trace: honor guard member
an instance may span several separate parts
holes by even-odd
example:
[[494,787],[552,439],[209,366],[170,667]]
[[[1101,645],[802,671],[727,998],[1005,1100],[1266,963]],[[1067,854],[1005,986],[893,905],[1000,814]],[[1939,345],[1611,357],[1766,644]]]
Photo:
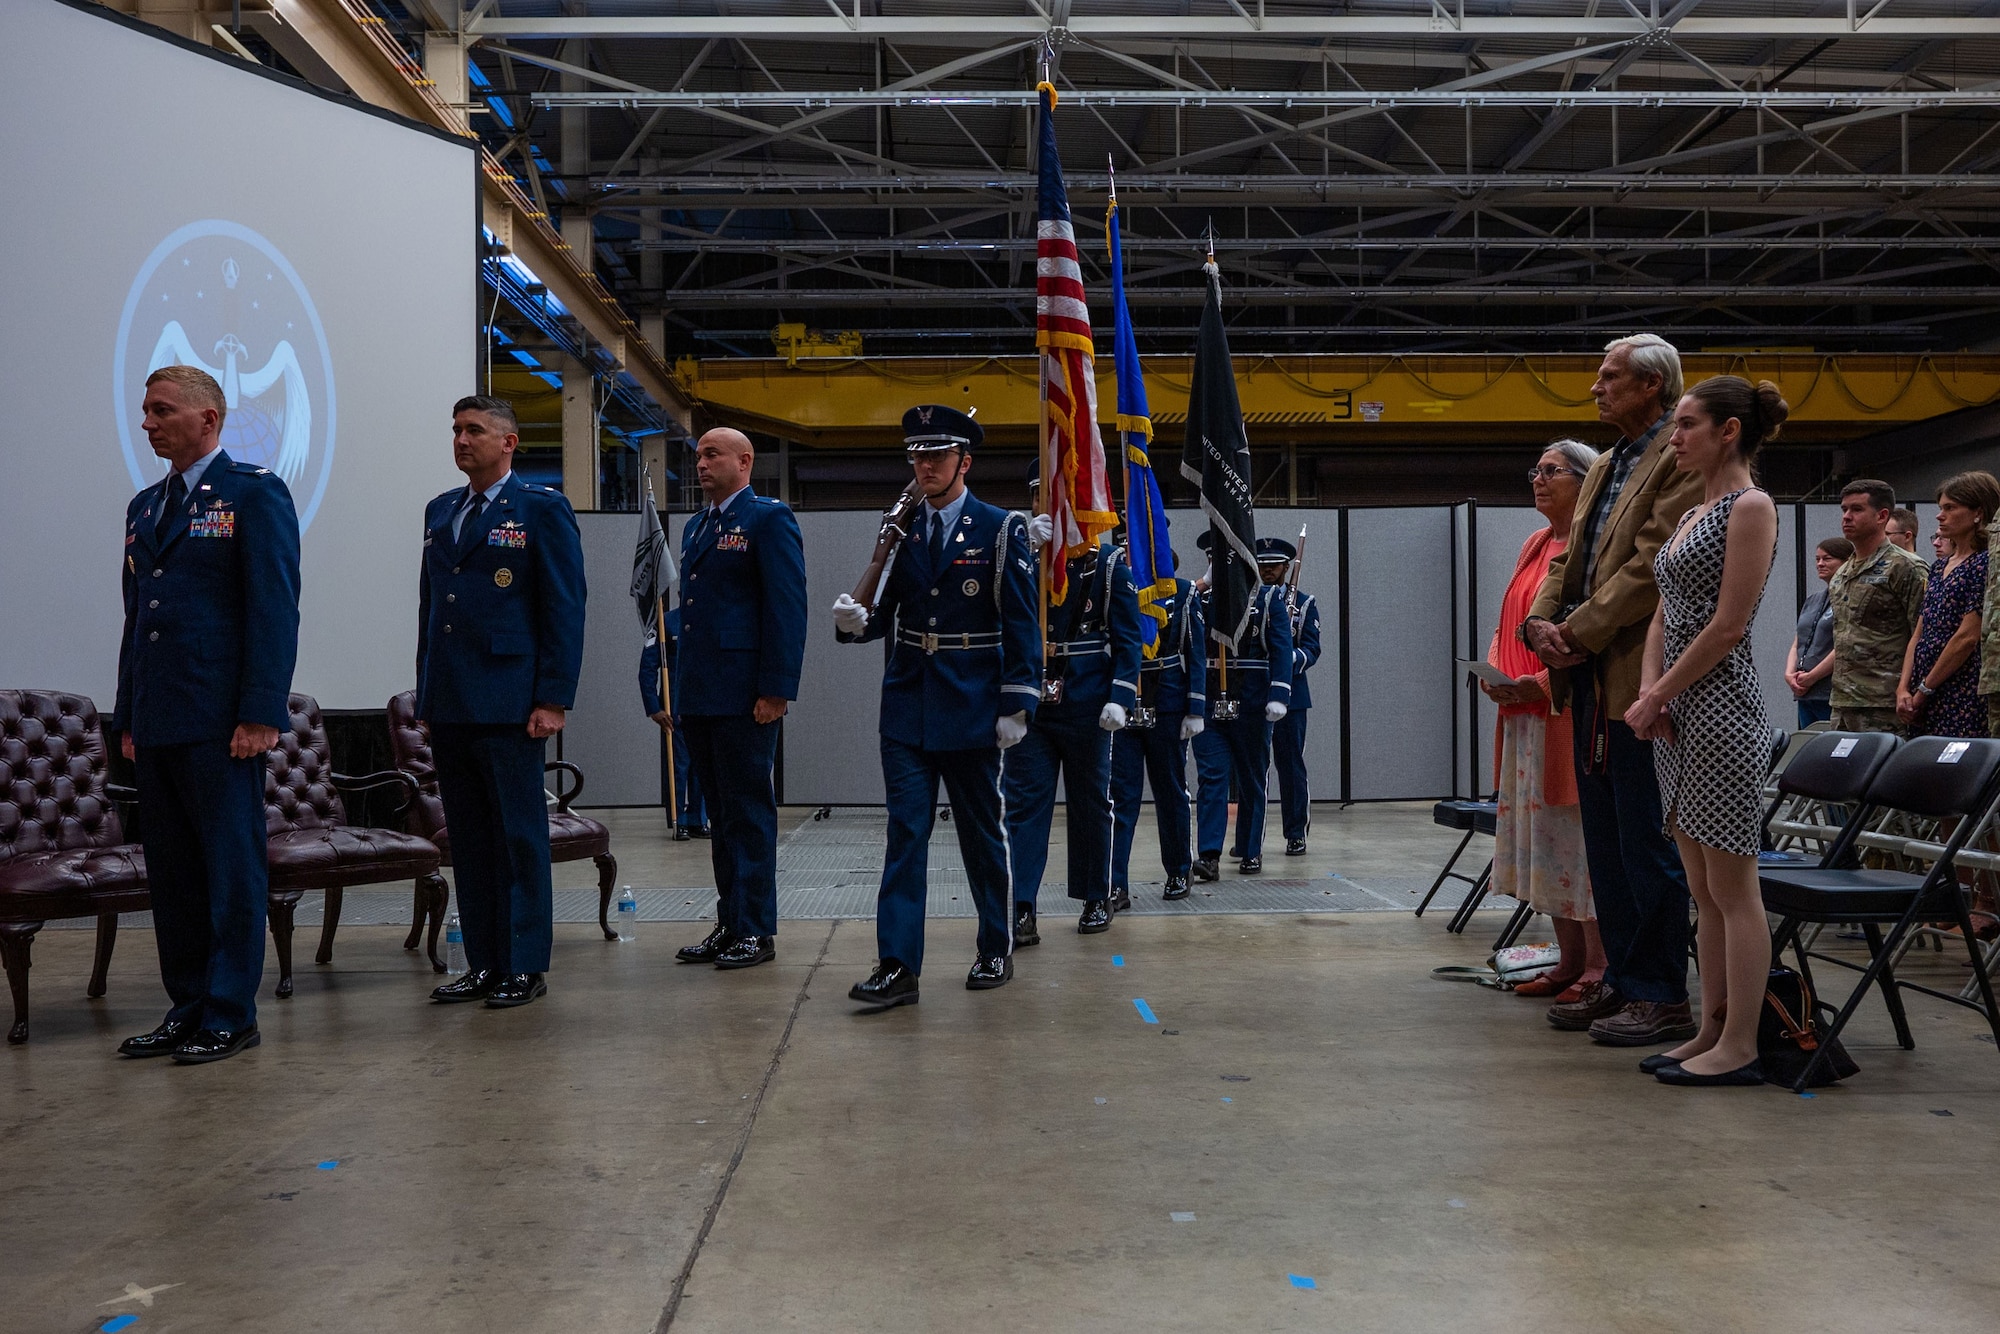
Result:
[[1115,821],[1112,870],[1113,899],[1129,898],[1129,860],[1139,818],[1143,779],[1150,779],[1155,802],[1162,866],[1166,876],[1163,899],[1176,900],[1188,897],[1192,852],[1189,796],[1186,779],[1188,742],[1205,728],[1204,653],[1206,631],[1192,583],[1175,576],[1171,595],[1154,603],[1168,617],[1159,634],[1156,657],[1140,661],[1138,702],[1126,727],[1114,734],[1112,754],[1112,801]]
[[[1210,743],[1197,746],[1197,858],[1193,867],[1196,879],[1213,880],[1219,876],[1219,855],[1228,825],[1227,804],[1232,783],[1237,801],[1236,838],[1229,855],[1239,861],[1239,875],[1260,875],[1272,726],[1288,713],[1294,662],[1290,618],[1286,611],[1283,588],[1267,583],[1257,587],[1240,651],[1228,655],[1226,680],[1218,644],[1211,640],[1206,667]],[[1211,591],[1204,594],[1204,616],[1212,627]],[[1208,534],[1199,543],[1206,551]]]
[[1311,697],[1307,673],[1321,657],[1321,625],[1315,597],[1295,589],[1289,582],[1299,554],[1291,542],[1265,537],[1257,543],[1258,567],[1264,584],[1284,588],[1292,632],[1293,680],[1286,716],[1273,724],[1272,753],[1278,781],[1286,856],[1300,856],[1306,852],[1310,818],[1309,780],[1304,754]]
[[843,593],[833,605],[838,638],[845,643],[892,639],[880,705],[881,750],[887,812],[887,846],[878,902],[878,964],[869,977],[851,989],[850,998],[876,1009],[917,1002],[923,961],[928,849],[942,779],[978,919],[977,957],[965,983],[972,990],[998,988],[1013,977],[1009,861],[1000,790],[1000,752],[1020,742],[1039,703],[1042,664],[1035,581],[1025,516],[983,503],[966,490],[965,477],[983,432],[969,415],[928,404],[908,411],[903,430],[921,501],[890,564],[879,604],[871,611]]
[[574,700],[582,655],[586,590],[579,528],[571,504],[558,490],[522,482],[510,468],[519,435],[513,408],[502,399],[468,395],[453,407],[453,454],[468,483],[434,498],[426,508],[420,588],[417,714],[428,726],[450,842],[468,973],[430,993],[441,1004],[482,1000],[494,1009],[526,1005],[544,994],[552,949],[552,893],[548,820],[544,790],[547,738],[560,731]]
[[748,437],[731,428],[714,428],[697,441],[696,472],[707,505],[683,528],[679,640],[673,688],[674,722],[684,736],[695,777],[712,815],[711,856],[718,897],[716,927],[704,940],[677,951],[677,960],[731,970],[755,966],[775,958],[777,813],[773,773],[781,719],[798,692],[806,626],[806,577],[800,529],[788,505],[750,490],[755,451]]
[[[649,632],[641,654],[638,679],[643,706],[649,719],[661,727],[661,791],[663,805],[667,796],[671,772],[674,809],[666,811],[674,842],[709,837],[705,809],[698,783],[694,783],[685,742],[672,725],[661,695],[662,647],[654,633]],[[666,638],[664,646],[665,670],[671,675],[675,666],[681,614],[677,607],[664,615]]]
[[[1135,703],[1142,650],[1139,608],[1130,568],[1116,547],[1104,545],[1067,563],[1068,590],[1063,604],[1048,609],[1044,694],[1022,744],[1008,756],[1003,779],[1009,843],[1013,853],[1016,946],[1039,944],[1036,904],[1047,859],[1059,775],[1066,798],[1067,896],[1082,903],[1077,929],[1082,935],[1108,931],[1114,911],[1130,907],[1129,893],[1113,898],[1111,868],[1114,823],[1110,789],[1112,734],[1125,727]],[[1029,524],[1030,539],[1039,550],[1050,542],[1052,519],[1040,513]]]
[[263,965],[267,888],[265,788],[266,755],[289,722],[288,697],[297,651],[300,545],[294,502],[282,479],[265,468],[234,462],[218,443],[227,405],[221,386],[199,369],[172,365],[146,378],[143,425],[153,449],[173,470],[128,504],[123,575],[124,619],[112,731],[135,766],[161,976],[172,1006],[156,1030],[124,1041],[118,1050],[129,1057],[171,1056],[185,1065],[221,1060],[259,1043],[255,997]]

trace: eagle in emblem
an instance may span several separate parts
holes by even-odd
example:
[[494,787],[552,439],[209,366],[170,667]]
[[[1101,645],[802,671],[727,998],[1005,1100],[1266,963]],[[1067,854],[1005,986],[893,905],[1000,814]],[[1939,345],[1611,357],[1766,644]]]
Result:
[[290,341],[280,339],[261,369],[245,370],[238,364],[249,360],[249,349],[231,332],[216,342],[212,353],[222,358],[222,366],[207,365],[198,355],[179,320],[167,321],[148,360],[147,374],[166,365],[188,365],[205,371],[221,384],[228,410],[223,444],[231,449],[233,458],[270,467],[290,486],[297,484],[308,460],[312,426],[312,406],[306,378]]

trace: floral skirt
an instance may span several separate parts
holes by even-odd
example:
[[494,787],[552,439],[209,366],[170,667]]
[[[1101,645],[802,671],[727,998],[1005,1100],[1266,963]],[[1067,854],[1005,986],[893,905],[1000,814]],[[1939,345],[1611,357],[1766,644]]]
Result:
[[1547,719],[1535,713],[1503,716],[1498,794],[1498,813],[1492,882],[1493,891],[1522,901],[1552,918],[1593,921],[1594,915],[1579,806],[1549,806],[1544,800],[1543,757],[1547,733]]

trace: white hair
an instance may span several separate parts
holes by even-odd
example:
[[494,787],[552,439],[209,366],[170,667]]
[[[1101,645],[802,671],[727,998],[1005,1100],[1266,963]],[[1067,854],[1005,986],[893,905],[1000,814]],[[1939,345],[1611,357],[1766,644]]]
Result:
[[1615,339],[1605,346],[1605,353],[1626,349],[1631,367],[1640,375],[1658,378],[1661,382],[1659,398],[1661,407],[1670,410],[1677,404],[1683,393],[1683,374],[1678,349],[1657,334],[1643,333]]
[[1554,440],[1544,447],[1543,454],[1555,452],[1578,477],[1585,475],[1598,457],[1598,451],[1583,442],[1567,437]]

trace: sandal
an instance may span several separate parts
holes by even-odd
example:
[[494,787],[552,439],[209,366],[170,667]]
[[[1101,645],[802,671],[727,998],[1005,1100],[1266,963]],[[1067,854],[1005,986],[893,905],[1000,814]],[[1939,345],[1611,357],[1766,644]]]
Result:
[[[1968,915],[1974,925],[1974,938],[1982,942],[1990,942],[2000,938],[2000,916],[1984,911],[1971,911]],[[1955,938],[1962,938],[1962,932],[1955,923],[1940,929],[1941,934]]]
[[1534,998],[1543,998],[1555,996],[1574,986],[1581,975],[1559,979],[1552,974],[1545,974],[1529,981],[1518,984],[1514,987],[1514,995]]
[[1601,981],[1601,978],[1586,980],[1580,978],[1554,999],[1555,1004],[1574,1004],[1582,1000],[1587,992]]

